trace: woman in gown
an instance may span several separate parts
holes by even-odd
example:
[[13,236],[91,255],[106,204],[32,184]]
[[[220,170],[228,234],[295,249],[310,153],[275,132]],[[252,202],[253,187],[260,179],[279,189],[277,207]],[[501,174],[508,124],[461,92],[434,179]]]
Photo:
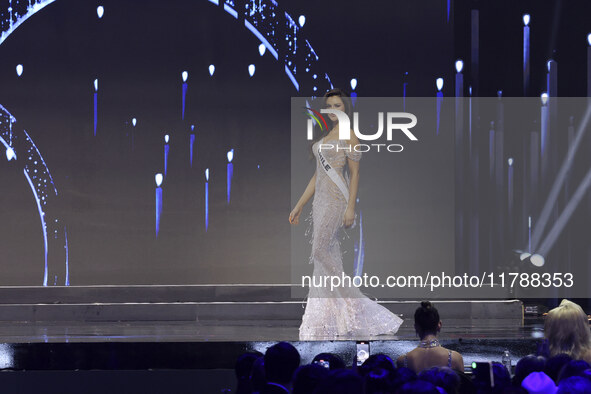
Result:
[[[342,279],[343,267],[339,238],[339,234],[343,227],[347,228],[352,226],[355,220],[355,207],[359,178],[359,162],[362,154],[351,148],[360,142],[351,130],[351,140],[339,140],[338,118],[333,114],[329,114],[329,130],[311,146],[317,163],[316,171],[300,199],[290,214],[289,222],[297,225],[303,208],[310,198],[314,197],[312,205],[312,248],[310,263],[314,264],[313,277],[337,276]],[[341,286],[331,290],[329,281],[328,286],[310,287],[305,311],[299,331],[300,340],[334,338],[338,336],[355,337],[365,337],[383,334],[394,334],[402,323],[401,319],[376,302],[364,296],[356,286]],[[351,116],[351,100],[339,89],[333,89],[324,94],[325,108],[341,110]],[[321,153],[347,188],[349,196],[345,196],[343,192],[324,170],[318,152],[319,144],[324,144]],[[349,171],[344,171],[346,164]]]

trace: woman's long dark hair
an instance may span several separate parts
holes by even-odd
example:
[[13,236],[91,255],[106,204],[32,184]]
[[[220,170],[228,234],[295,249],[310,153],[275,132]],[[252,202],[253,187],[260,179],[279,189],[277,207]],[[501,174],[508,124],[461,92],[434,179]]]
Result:
[[[338,88],[334,88],[326,92],[323,97],[321,103],[321,108],[326,108],[326,102],[329,97],[336,96],[340,97],[344,105],[344,111],[349,117],[349,119],[352,119],[352,103],[350,97],[343,90]],[[312,150],[312,146],[317,142],[326,136],[334,126],[334,122],[325,113],[324,118],[328,126],[328,129],[321,129],[317,126],[314,127],[313,132],[313,139],[310,145],[310,153],[311,151],[310,160],[315,159]]]
[[414,315],[415,325],[419,334],[421,337],[430,334],[437,335],[437,330],[438,324],[440,320],[439,314],[436,308],[428,301],[421,302],[421,306],[417,308]]
[[[326,103],[328,98],[335,96],[340,97],[344,105],[344,111],[349,117],[349,119],[352,119],[352,103],[350,97],[343,90],[338,88],[334,88],[326,92],[323,97],[321,102],[322,108],[326,108]],[[314,128],[314,133],[313,144],[326,136],[334,126],[334,122],[325,113],[323,116],[327,123],[329,129],[320,130],[319,126]]]

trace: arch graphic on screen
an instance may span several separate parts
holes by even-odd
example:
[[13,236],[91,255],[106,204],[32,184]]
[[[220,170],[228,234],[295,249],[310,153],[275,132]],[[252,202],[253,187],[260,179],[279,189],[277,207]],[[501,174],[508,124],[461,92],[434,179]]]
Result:
[[[301,15],[295,19],[287,12],[281,9],[275,0],[194,0],[206,1],[222,9],[236,20],[244,24],[245,28],[260,40],[259,51],[262,57],[266,49],[279,63],[297,91],[315,98],[316,94],[321,93],[334,87],[327,73],[322,71],[318,56],[301,31],[305,23],[305,16]],[[0,142],[5,148],[8,161],[14,161],[21,168],[30,186],[37,205],[41,221],[44,241],[44,265],[43,286],[52,285],[70,285],[69,280],[68,249],[66,225],[52,211],[58,196],[58,192],[45,161],[31,138],[25,130],[14,127],[16,119],[0,104]],[[0,9],[0,46],[20,26],[29,18],[57,0],[9,0],[8,7]],[[103,6],[98,5],[97,11],[99,19],[108,17]]]

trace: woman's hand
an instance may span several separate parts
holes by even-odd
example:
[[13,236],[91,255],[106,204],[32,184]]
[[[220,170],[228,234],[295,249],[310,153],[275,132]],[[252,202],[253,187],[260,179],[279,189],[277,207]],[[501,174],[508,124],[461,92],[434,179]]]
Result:
[[296,205],[296,206],[291,212],[289,216],[289,222],[294,225],[300,224],[299,223],[299,217],[302,211],[302,208]]
[[347,208],[344,215],[343,222],[343,227],[348,228],[352,226],[355,220],[355,210],[352,208]]

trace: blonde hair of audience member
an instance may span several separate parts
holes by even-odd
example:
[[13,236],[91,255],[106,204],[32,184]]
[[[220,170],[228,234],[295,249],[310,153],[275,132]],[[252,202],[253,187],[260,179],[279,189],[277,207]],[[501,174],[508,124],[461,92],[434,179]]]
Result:
[[544,326],[545,336],[547,338],[550,354],[552,356],[563,353],[570,355],[574,359],[581,359],[591,363],[591,334],[587,316],[581,307],[577,304],[564,298],[559,306],[551,310],[546,317]]

